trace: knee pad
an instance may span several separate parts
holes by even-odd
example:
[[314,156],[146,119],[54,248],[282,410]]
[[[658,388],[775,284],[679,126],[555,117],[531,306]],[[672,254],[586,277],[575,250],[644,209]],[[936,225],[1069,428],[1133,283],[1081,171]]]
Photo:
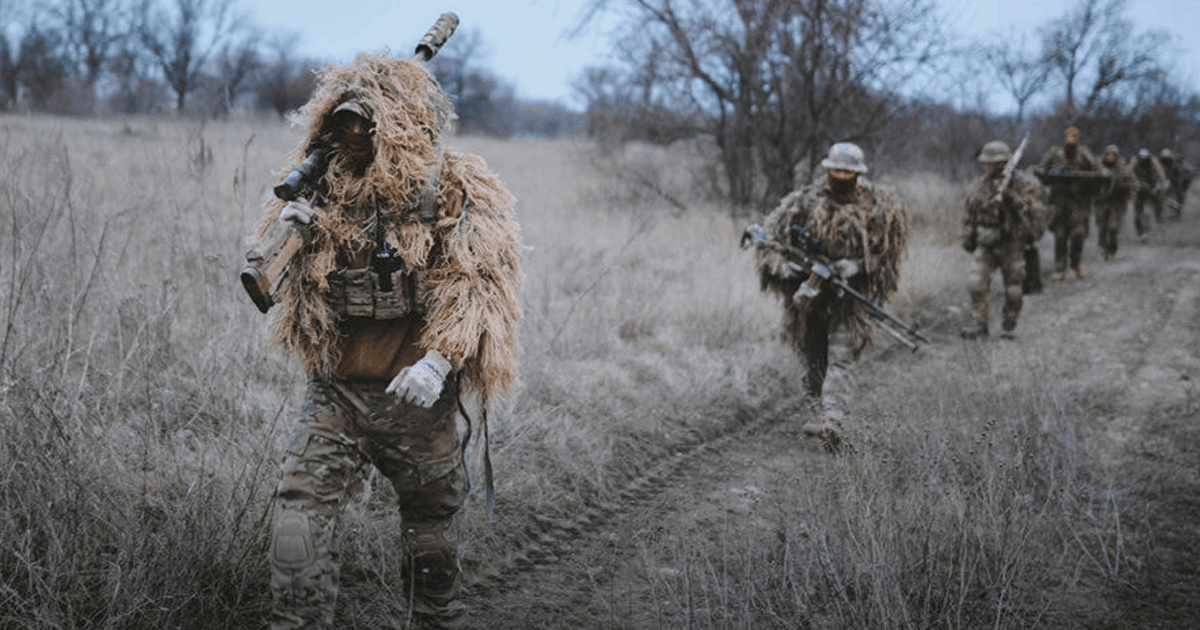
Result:
[[314,562],[315,556],[312,533],[308,516],[302,512],[293,510],[286,510],[280,517],[276,525],[271,545],[270,556],[274,565],[281,568],[292,569],[308,566]]
[[1022,300],[1023,292],[1021,284],[1007,286],[1005,289],[1005,295],[1007,300],[1011,302],[1018,302]]

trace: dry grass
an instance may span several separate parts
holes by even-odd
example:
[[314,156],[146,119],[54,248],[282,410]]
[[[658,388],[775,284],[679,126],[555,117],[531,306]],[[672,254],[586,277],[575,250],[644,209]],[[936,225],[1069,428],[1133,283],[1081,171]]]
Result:
[[[274,124],[209,124],[139,120],[101,122],[6,117],[0,137],[0,322],[0,505],[0,628],[187,628],[260,626],[269,602],[264,552],[277,459],[299,401],[300,367],[266,346],[266,323],[236,283],[241,246],[298,131]],[[652,150],[598,159],[585,141],[497,141],[466,138],[454,144],[485,157],[516,193],[527,253],[521,390],[492,417],[494,456],[498,474],[498,525],[484,523],[478,491],[459,524],[468,569],[521,542],[511,538],[530,513],[565,514],[597,502],[675,445],[706,439],[781,393],[797,362],[777,340],[778,306],[760,295],[748,253],[736,248],[740,228],[699,192],[668,154]],[[666,608],[685,610],[692,627],[747,627],[780,617],[783,627],[1023,627],[1061,612],[1061,597],[1116,569],[1121,557],[1103,480],[1090,465],[1077,411],[1043,382],[1016,376],[1003,385],[1036,393],[1014,407],[974,378],[996,367],[982,363],[949,379],[901,368],[879,376],[909,387],[906,401],[868,398],[859,403],[878,432],[861,436],[857,453],[837,459],[806,505],[786,508],[822,518],[789,521],[774,545],[734,544],[718,559],[695,547],[655,550],[676,557],[688,584],[661,577]],[[388,508],[389,488],[380,487],[349,509],[340,617],[349,628],[382,623],[403,610],[394,571],[398,517]],[[907,315],[961,284],[945,244],[957,222],[948,210],[961,191],[928,175],[901,181],[923,235],[911,253],[897,310]],[[695,588],[738,605],[699,606]],[[968,393],[985,403],[967,407]]]

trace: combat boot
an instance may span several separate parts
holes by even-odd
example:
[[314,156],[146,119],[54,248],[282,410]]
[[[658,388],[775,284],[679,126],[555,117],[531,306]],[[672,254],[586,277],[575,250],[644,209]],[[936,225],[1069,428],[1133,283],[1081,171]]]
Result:
[[1076,263],[1072,264],[1071,268],[1075,275],[1078,280],[1084,280],[1085,276],[1081,270],[1080,263]]
[[826,451],[835,454],[839,452],[841,441],[840,422],[831,419],[826,415],[819,402],[810,403],[810,410],[813,418],[799,428],[806,436],[820,439]]

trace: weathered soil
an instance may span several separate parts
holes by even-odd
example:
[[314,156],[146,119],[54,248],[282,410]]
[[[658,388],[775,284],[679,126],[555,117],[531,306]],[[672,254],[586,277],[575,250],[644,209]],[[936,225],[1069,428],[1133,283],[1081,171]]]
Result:
[[[1084,253],[1084,280],[1050,281],[1049,238],[1042,245],[1045,292],[1026,298],[1016,341],[962,342],[956,329],[965,323],[966,290],[947,304],[935,304],[943,323],[928,330],[935,344],[916,353],[870,351],[851,367],[852,377],[833,369],[827,389],[833,397],[854,387],[893,388],[876,366],[885,362],[962,364],[967,354],[981,351],[1041,354],[1050,373],[1074,390],[1095,393],[1081,403],[1102,440],[1101,451],[1126,493],[1148,506],[1141,517],[1122,524],[1130,563],[1103,595],[1107,608],[1098,628],[1200,628],[1200,552],[1194,542],[1200,534],[1200,437],[1195,379],[1200,377],[1200,221],[1193,206],[1182,221],[1160,226],[1147,243],[1138,243],[1126,230],[1117,260],[1102,262],[1091,238]],[[630,567],[645,571],[645,548],[667,536],[690,536],[714,546],[734,527],[740,536],[775,536],[772,506],[795,504],[807,487],[801,480],[820,476],[829,456],[817,439],[806,438],[798,429],[801,404],[797,399],[778,401],[774,409],[748,410],[732,432],[706,444],[684,447],[671,460],[648,464],[649,472],[607,502],[566,522],[534,519],[525,548],[505,561],[498,573],[468,578],[473,622],[479,628],[572,628],[665,627],[654,617],[654,595]]]

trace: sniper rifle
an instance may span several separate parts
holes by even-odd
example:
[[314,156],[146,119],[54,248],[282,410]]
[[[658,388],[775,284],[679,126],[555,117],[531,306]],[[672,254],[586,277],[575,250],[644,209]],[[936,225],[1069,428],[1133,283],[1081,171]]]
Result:
[[[833,271],[834,264],[821,251],[821,240],[800,226],[793,226],[793,234],[797,236],[801,246],[785,245],[773,237],[763,228],[755,223],[745,227],[741,240],[741,246],[745,248],[752,244],[759,248],[766,248],[783,254],[786,260],[785,264],[795,272],[809,274],[810,280],[814,277],[832,287],[838,297],[847,296],[862,305],[870,317],[886,332],[914,352],[918,349],[917,342],[929,344],[930,340],[913,325],[907,324],[884,307],[876,303],[852,287],[841,277]],[[801,290],[806,286],[811,290],[818,291],[806,280]]]

